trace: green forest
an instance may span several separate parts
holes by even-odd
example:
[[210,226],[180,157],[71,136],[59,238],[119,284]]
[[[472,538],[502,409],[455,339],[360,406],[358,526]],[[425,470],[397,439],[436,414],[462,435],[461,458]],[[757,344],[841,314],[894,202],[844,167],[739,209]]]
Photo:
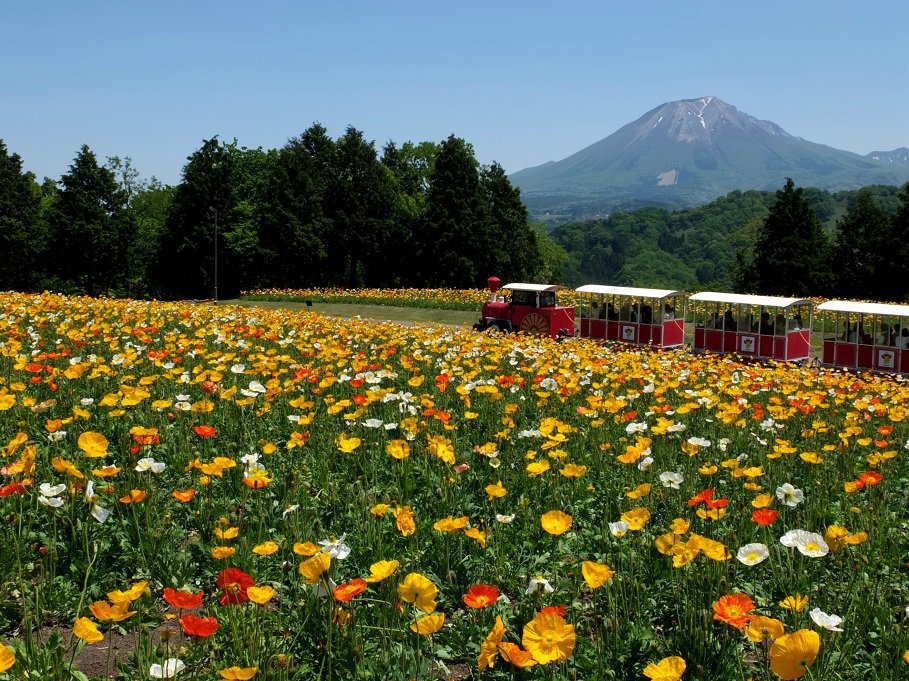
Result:
[[614,213],[604,218],[559,225],[550,235],[569,255],[563,271],[567,284],[602,283],[688,290],[732,290],[750,293],[833,296],[902,302],[909,291],[909,257],[903,235],[909,233],[909,183],[902,188],[880,185],[833,193],[813,188],[796,188],[792,179],[778,192],[736,191],[698,208],[674,211],[654,207]]
[[441,142],[386,144],[380,151],[352,126],[335,140],[317,123],[276,150],[251,149],[212,137],[187,158],[180,183],[172,187],[142,176],[129,157],[99,161],[87,145],[79,150],[65,176],[39,182],[0,139],[0,251],[6,255],[0,274],[0,289],[179,299],[231,298],[252,289],[320,287],[482,287],[490,274],[509,280],[630,285],[689,290],[730,290],[769,294],[822,295],[903,302],[909,289],[909,245],[901,236],[909,232],[909,188],[878,185],[837,193],[796,186],[791,179],[778,192],[736,191],[696,209],[643,208],[547,229],[531,222],[519,192],[499,164],[480,165],[470,143],[453,135]]
[[0,139],[0,248],[6,256],[0,275],[0,289],[44,290],[101,295],[190,299],[231,298],[246,290],[265,288],[430,286],[469,288],[481,287],[491,272],[508,279],[546,280],[559,277],[564,256],[541,228],[531,225],[523,203],[500,165],[480,166],[469,143],[452,135],[442,143],[386,143],[381,153],[352,126],[335,140],[317,123],[278,150],[250,149],[212,137],[188,157],[179,185],[172,187],[142,177],[129,158],[109,158],[103,165],[86,145],[81,148],[63,178],[38,183]]

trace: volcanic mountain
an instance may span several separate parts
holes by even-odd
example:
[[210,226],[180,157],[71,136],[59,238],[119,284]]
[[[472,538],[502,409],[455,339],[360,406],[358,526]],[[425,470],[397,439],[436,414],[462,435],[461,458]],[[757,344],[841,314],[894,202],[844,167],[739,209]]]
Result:
[[533,213],[562,212],[576,217],[647,205],[681,208],[701,205],[734,190],[775,190],[782,187],[789,176],[798,185],[832,190],[851,189],[872,184],[901,184],[909,180],[909,164],[897,162],[901,152],[878,152],[864,156],[794,137],[775,123],[754,118],[713,96],[662,104],[607,137],[558,162],[550,162],[514,173],[510,178]]

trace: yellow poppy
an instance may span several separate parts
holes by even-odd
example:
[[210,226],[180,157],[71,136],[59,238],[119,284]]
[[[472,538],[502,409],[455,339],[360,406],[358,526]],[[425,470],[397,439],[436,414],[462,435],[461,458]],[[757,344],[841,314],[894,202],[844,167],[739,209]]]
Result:
[[433,528],[438,531],[447,533],[459,531],[466,526],[468,522],[468,516],[463,516],[456,518],[449,516],[434,523]]
[[397,439],[389,442],[386,446],[386,452],[395,459],[402,460],[406,458],[410,455],[410,444],[405,440]]
[[628,523],[628,529],[632,531],[640,531],[650,518],[652,516],[647,508],[639,508],[633,509],[622,514],[621,520]]
[[438,594],[438,589],[433,582],[424,576],[417,573],[409,573],[398,587],[398,592],[402,601],[409,603],[414,603],[415,607],[427,613],[433,612],[436,607],[436,597]]
[[678,681],[683,674],[686,668],[686,663],[683,658],[676,656],[673,656],[664,658],[658,662],[648,664],[643,671],[644,676],[655,681]]
[[749,620],[744,629],[747,636],[753,641],[760,643],[767,641],[773,641],[783,636],[785,632],[785,628],[783,624],[780,620],[758,615]]
[[235,553],[236,549],[232,547],[224,547],[220,546],[218,547],[212,547],[211,552],[212,556],[217,559],[223,559],[231,556]]
[[246,681],[254,677],[258,671],[258,667],[252,667],[244,668],[233,666],[219,671],[221,678],[230,681]]
[[576,642],[576,636],[574,626],[566,623],[562,617],[556,614],[544,614],[538,613],[533,621],[524,626],[522,637],[522,644],[525,649],[530,652],[534,660],[540,664],[546,664],[550,662],[566,660],[573,653]]
[[541,524],[544,530],[549,534],[558,536],[563,534],[571,528],[573,521],[571,516],[557,510],[552,510],[545,513],[541,516]]
[[310,558],[299,565],[298,571],[304,578],[304,582],[308,584],[315,584],[320,580],[323,574],[327,572],[330,566],[331,557],[329,553],[319,553]]
[[83,451],[86,457],[91,458],[100,458],[107,455],[109,444],[107,439],[103,434],[95,432],[89,431],[81,434],[78,439],[77,444],[79,449]]
[[400,563],[396,560],[387,561],[383,560],[372,564],[370,567],[370,576],[365,578],[365,581],[371,583],[376,583],[388,578],[397,570]]
[[297,555],[310,557],[322,552],[322,547],[312,542],[308,541],[302,543],[298,542],[293,545],[293,552]]
[[607,565],[598,563],[591,561],[584,561],[582,564],[582,573],[585,581],[590,588],[595,589],[602,587],[615,573]]
[[257,555],[268,556],[273,554],[279,550],[279,546],[275,541],[268,540],[256,546],[251,551]]
[[503,486],[501,481],[496,482],[498,483],[487,485],[485,488],[489,500],[504,497],[507,493],[507,489]]
[[410,626],[411,630],[422,635],[430,635],[436,633],[443,626],[445,619],[445,613],[433,613],[419,618]]
[[494,667],[494,663],[498,648],[507,630],[504,626],[501,616],[497,615],[493,628],[486,637],[484,641],[481,645],[481,650],[478,659],[478,668],[481,671],[487,667]]
[[5,645],[0,644],[0,673],[3,673],[11,668],[16,662],[16,657],[13,650]]
[[248,587],[247,594],[250,600],[256,604],[263,605],[271,601],[275,595],[275,591],[273,587],[266,585],[262,586],[256,586]]
[[86,617],[81,617],[76,620],[73,629],[73,634],[82,640],[89,644],[97,643],[103,640],[104,636],[98,629],[94,622]]
[[812,630],[803,629],[792,633],[784,635],[776,639],[770,649],[769,654],[771,671],[785,681],[802,678],[815,660],[820,648],[820,637],[818,633]]

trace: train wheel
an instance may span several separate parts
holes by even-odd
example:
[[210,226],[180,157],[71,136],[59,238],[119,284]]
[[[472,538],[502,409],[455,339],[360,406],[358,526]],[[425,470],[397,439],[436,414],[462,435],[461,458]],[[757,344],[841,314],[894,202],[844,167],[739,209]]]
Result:
[[539,313],[533,312],[526,315],[521,321],[520,326],[520,330],[529,333],[540,335],[549,335],[550,330],[548,321]]

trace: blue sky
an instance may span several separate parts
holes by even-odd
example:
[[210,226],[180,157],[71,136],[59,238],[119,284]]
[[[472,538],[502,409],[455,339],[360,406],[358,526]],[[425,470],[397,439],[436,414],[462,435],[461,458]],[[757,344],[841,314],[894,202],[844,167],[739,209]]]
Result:
[[37,177],[60,178],[84,143],[100,158],[129,155],[142,175],[177,184],[187,156],[214,134],[248,147],[277,148],[318,121],[336,138],[351,124],[380,147],[387,141],[441,141],[452,133],[471,142],[481,163],[500,162],[508,172],[563,158],[606,136],[664,102],[714,95],[746,113],[775,122],[795,136],[859,153],[909,146],[909,51],[904,33],[909,20],[906,0],[713,2],[688,0],[610,1],[463,0],[457,3],[397,1],[257,2],[207,0],[4,2],[0,9],[3,104],[0,108],[0,137]]

